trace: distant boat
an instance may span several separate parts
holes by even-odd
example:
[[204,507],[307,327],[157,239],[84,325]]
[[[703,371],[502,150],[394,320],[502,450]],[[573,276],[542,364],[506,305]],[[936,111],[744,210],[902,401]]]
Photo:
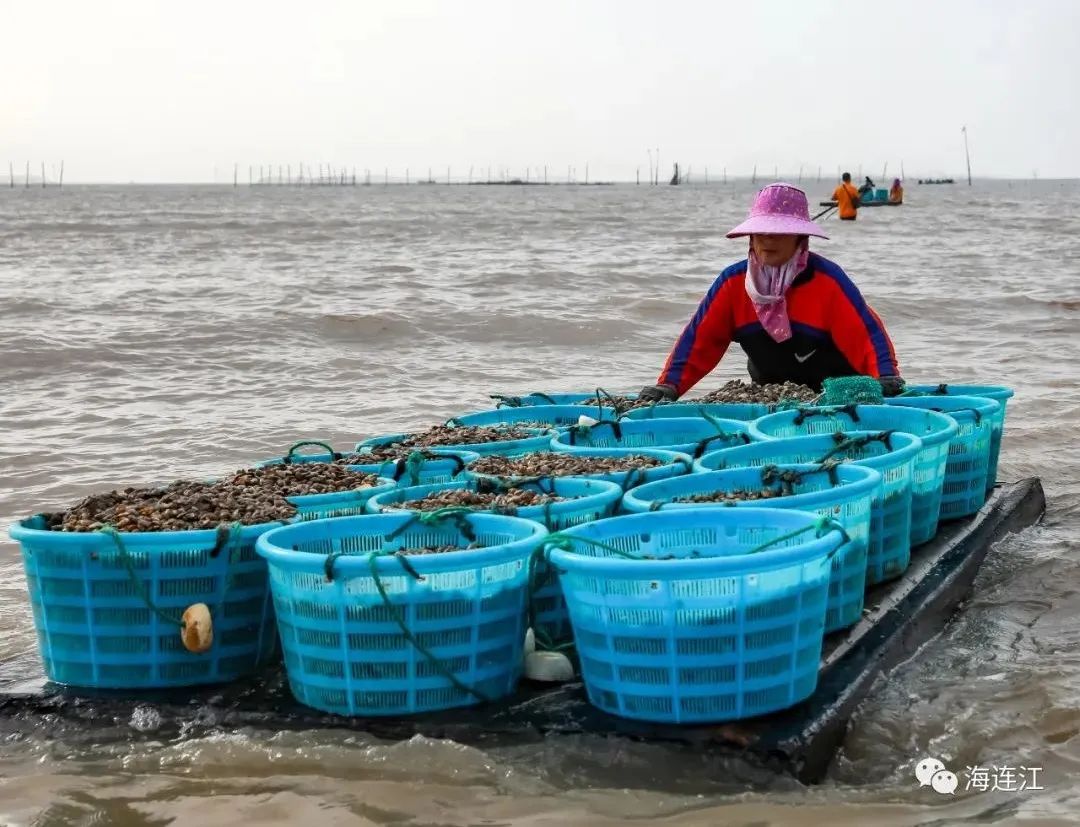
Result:
[[919,184],[925,184],[929,185],[936,184],[953,184],[955,183],[954,179],[950,178],[944,178],[942,179],[920,179],[916,182]]
[[[879,189],[868,191],[862,195],[859,204],[860,209],[866,207],[901,206],[903,202],[892,202],[888,200],[888,190],[879,188]],[[833,200],[819,201],[819,206],[826,207],[836,207],[837,201]]]

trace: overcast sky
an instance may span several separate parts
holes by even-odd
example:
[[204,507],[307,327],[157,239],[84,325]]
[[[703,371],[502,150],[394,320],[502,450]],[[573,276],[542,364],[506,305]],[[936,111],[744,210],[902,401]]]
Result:
[[233,163],[267,165],[329,162],[395,174],[477,170],[549,166],[552,176],[590,164],[590,178],[633,179],[638,166],[647,175],[647,148],[659,147],[665,176],[673,159],[715,176],[749,172],[756,162],[760,173],[835,173],[837,166],[898,171],[902,161],[908,177],[964,172],[962,125],[968,126],[975,175],[1080,177],[1080,2],[1069,0],[846,2],[829,0],[715,1],[547,0],[541,3],[476,0],[363,0],[130,2],[6,0],[0,6],[0,161],[65,164],[68,181],[202,181],[231,179]]

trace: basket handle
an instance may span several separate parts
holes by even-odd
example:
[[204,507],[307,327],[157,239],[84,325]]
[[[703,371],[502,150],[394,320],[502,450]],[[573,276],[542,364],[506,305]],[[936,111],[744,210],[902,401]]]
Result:
[[282,460],[284,464],[291,464],[294,460],[297,449],[306,446],[315,446],[324,448],[331,456],[333,460],[341,459],[343,454],[334,450],[328,443],[316,440],[303,440],[297,442],[292,445]]

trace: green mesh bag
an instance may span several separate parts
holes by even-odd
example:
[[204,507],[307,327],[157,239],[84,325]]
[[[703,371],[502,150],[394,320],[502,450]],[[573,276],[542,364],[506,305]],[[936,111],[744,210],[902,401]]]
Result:
[[883,391],[880,383],[876,378],[865,376],[850,376],[826,379],[823,384],[824,392],[818,404],[824,405],[883,404]]

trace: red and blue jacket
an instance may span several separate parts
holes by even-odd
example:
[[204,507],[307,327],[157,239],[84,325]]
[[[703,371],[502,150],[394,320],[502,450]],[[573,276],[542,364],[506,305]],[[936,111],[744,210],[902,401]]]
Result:
[[900,375],[893,345],[882,321],[839,265],[811,252],[806,269],[795,278],[786,295],[792,338],[776,343],[762,327],[745,288],[746,259],[726,268],[712,285],[673,348],[657,383],[675,386],[680,397],[716,367],[733,340],[740,345],[748,357],[750,378],[759,383],[777,383],[790,381],[820,389],[825,378],[858,374],[876,377]]

